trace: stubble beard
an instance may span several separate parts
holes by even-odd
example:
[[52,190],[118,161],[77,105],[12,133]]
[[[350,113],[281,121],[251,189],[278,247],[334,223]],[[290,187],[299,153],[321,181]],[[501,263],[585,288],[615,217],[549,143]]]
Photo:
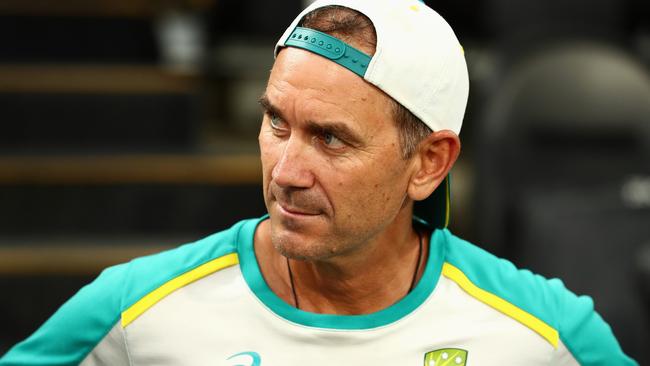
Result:
[[332,222],[328,222],[328,227],[321,232],[307,232],[299,233],[285,227],[279,222],[276,227],[271,223],[271,240],[274,247],[280,254],[289,259],[304,261],[336,263],[335,258],[356,257],[364,252],[367,254],[375,249],[375,242],[385,229],[383,225],[357,225],[340,227]]
[[303,261],[329,261],[336,257],[352,253],[363,247],[363,241],[356,236],[352,237],[349,235],[338,234],[334,232],[321,234],[308,234],[296,235],[286,228],[276,227],[271,223],[271,240],[274,247],[278,252],[286,258]]

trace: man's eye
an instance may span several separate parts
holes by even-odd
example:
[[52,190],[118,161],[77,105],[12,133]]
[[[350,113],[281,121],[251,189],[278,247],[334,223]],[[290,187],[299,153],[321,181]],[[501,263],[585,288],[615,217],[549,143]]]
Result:
[[274,114],[269,114],[269,119],[272,127],[275,128],[281,128],[282,126],[282,121],[280,117]]
[[323,143],[328,147],[330,148],[337,149],[341,148],[345,146],[344,142],[342,141],[331,133],[327,132],[326,132],[324,133],[323,133],[321,138]]

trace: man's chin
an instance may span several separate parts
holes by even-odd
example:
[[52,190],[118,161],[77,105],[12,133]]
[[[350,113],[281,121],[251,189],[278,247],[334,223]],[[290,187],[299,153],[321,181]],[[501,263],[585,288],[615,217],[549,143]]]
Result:
[[271,240],[274,247],[280,254],[288,258],[298,260],[314,260],[325,259],[329,253],[321,253],[323,248],[321,246],[324,241],[321,235],[315,233],[309,230],[297,230],[293,228],[287,227],[281,222],[275,222],[272,218],[271,223]]

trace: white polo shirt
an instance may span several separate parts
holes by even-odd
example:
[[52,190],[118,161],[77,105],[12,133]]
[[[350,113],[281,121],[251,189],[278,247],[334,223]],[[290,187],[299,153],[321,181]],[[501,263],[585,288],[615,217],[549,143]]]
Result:
[[94,282],[82,289],[56,312],[37,332],[8,352],[0,361],[0,365],[123,365],[326,366],[339,365],[408,366],[478,365],[482,366],[523,365],[636,365],[621,350],[609,327],[594,310],[591,298],[577,296],[565,289],[560,280],[547,280],[526,270],[518,270],[514,265],[454,236],[447,230],[435,230],[431,236],[428,261],[421,279],[411,293],[390,307],[368,315],[343,316],[311,313],[296,309],[275,295],[264,281],[254,254],[253,237],[258,224],[267,217],[240,222],[229,229],[188,245],[106,269]]

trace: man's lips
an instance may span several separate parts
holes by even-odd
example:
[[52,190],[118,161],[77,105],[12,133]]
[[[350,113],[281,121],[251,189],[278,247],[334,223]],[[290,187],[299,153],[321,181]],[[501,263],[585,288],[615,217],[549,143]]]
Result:
[[283,203],[279,202],[276,201],[278,205],[278,206],[284,213],[297,216],[315,216],[321,214],[318,212],[312,211],[299,208]]

